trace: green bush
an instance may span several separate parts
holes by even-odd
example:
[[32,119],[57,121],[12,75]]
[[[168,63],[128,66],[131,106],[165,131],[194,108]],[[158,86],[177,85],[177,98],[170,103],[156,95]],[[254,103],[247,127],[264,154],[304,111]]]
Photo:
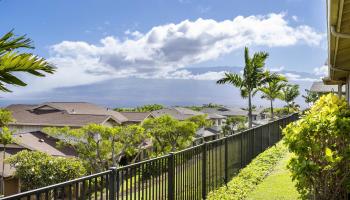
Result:
[[72,158],[54,157],[42,152],[24,150],[8,158],[6,161],[10,163],[10,165],[16,168],[15,176],[20,179],[21,183],[21,187],[22,191],[34,189],[77,178],[85,175],[86,171],[82,164],[79,160]]
[[346,199],[347,189],[349,186],[349,181],[350,135],[350,112],[349,107],[344,99],[339,99],[335,94],[329,94],[321,97],[314,105],[299,121],[289,124],[283,131],[285,138],[285,142],[288,146],[290,151],[296,155],[291,160],[288,167],[292,173],[292,178],[297,181],[296,186],[303,199],[307,199],[311,196],[318,200],[341,199]]
[[249,193],[254,190],[255,187],[266,177],[269,172],[271,172],[274,167],[280,159],[284,156],[288,149],[280,141],[278,144],[268,149],[259,155],[248,165],[240,171],[238,175],[231,180],[227,185],[222,187],[217,190],[212,192],[208,194],[208,199],[214,199],[212,200],[221,199],[227,199],[238,200],[246,198]]

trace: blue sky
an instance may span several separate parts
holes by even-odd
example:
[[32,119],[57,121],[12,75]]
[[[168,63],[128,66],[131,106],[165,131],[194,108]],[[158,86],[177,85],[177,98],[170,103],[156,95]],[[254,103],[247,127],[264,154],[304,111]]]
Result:
[[[228,92],[214,89],[198,96],[186,95],[195,93],[196,88],[188,89],[183,82],[189,81],[206,89],[208,82],[212,84],[224,72],[216,71],[212,67],[223,66],[243,67],[243,46],[249,46],[254,51],[268,51],[270,55],[266,67],[284,74],[293,81],[307,88],[311,82],[326,74],[324,64],[327,56],[326,43],[326,2],[317,0],[248,0],[244,1],[200,0],[150,0],[144,1],[122,0],[118,1],[64,0],[1,0],[0,5],[0,18],[5,20],[0,21],[0,35],[13,28],[17,35],[25,34],[33,40],[36,48],[33,52],[46,58],[57,66],[58,73],[43,79],[23,76],[30,85],[26,88],[14,88],[13,94],[5,94],[6,102],[28,102],[57,100],[60,95],[75,88],[74,97],[65,97],[64,100],[76,100],[93,101],[100,104],[114,104],[114,97],[117,105],[119,96],[128,97],[128,88],[122,94],[96,99],[96,93],[88,95],[83,91],[99,90],[98,86],[104,89],[112,84],[114,88],[110,93],[116,90],[115,85],[122,85],[127,88],[125,79],[136,79],[140,87],[130,86],[135,90],[143,91],[143,87],[151,82],[155,88],[165,82],[170,85],[162,91],[176,90],[186,91],[179,101],[167,101],[166,98],[176,100],[177,96],[159,92],[151,96],[165,100],[158,102],[168,104],[182,103],[189,104],[199,102],[199,99],[227,104],[230,102],[214,98],[218,92]],[[131,106],[142,103],[150,103],[155,100],[149,97],[143,101],[135,101],[130,95],[130,100],[119,104],[123,106]],[[194,74],[189,69],[195,67],[209,70],[201,74]],[[309,72],[308,77],[299,72]]]

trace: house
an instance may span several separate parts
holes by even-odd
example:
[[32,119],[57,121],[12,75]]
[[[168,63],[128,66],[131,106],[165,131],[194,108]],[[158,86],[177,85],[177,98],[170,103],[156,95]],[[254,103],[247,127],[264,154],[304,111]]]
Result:
[[[334,85],[326,85],[321,81],[316,81],[318,82],[313,82],[311,88],[310,86],[310,91],[319,93],[320,94],[324,94],[333,92],[334,93],[338,93],[338,88],[339,90],[338,86]],[[346,94],[343,92],[345,91],[345,87],[343,85],[341,89],[342,94]]]
[[345,96],[348,102],[350,101],[350,58],[349,54],[350,44],[350,18],[348,13],[350,12],[350,0],[327,0],[327,18],[328,40],[328,58],[327,62],[329,71],[328,77],[323,78],[323,82],[327,85],[337,85],[338,89],[338,95],[342,96],[341,89],[345,84]]
[[15,104],[5,107],[12,112],[15,122],[10,123],[9,126],[17,132],[26,132],[41,131],[45,127],[51,126],[52,127],[62,127],[66,126],[78,128],[88,124],[93,123],[109,126],[121,125],[129,120],[127,118],[118,112],[98,106],[94,104],[83,102],[50,102],[37,105]]
[[[201,112],[209,114],[216,114],[227,117],[234,117],[238,116],[247,117],[248,115],[248,111],[241,108],[235,107],[226,107],[222,106],[224,107],[212,108],[205,108],[201,110]],[[260,107],[253,110],[252,113],[253,120],[265,119],[266,117],[265,111],[264,113],[265,108]]]
[[[53,156],[72,157],[76,156],[76,152],[71,148],[67,147],[61,148],[57,148],[56,145],[57,139],[50,137],[43,133],[39,131],[35,132],[13,134],[16,141],[16,143],[7,145],[5,153],[5,159],[12,155],[14,155],[19,152],[23,150],[36,151],[41,151]],[[4,168],[5,193],[6,196],[20,192],[20,183],[18,179],[13,176],[15,172],[15,168],[11,167],[9,164],[5,163]],[[4,149],[3,145],[0,145],[0,166],[2,166],[3,162]],[[2,174],[2,167],[0,167],[0,174]]]

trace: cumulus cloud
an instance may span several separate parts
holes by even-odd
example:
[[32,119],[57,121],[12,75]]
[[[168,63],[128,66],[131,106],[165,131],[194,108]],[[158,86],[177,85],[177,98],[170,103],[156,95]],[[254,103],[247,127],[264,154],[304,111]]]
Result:
[[82,41],[63,41],[50,47],[50,61],[58,67],[56,74],[49,77],[33,83],[35,89],[48,89],[57,87],[72,86],[93,83],[98,81],[121,77],[158,78],[188,78],[200,80],[214,80],[223,73],[213,72],[197,75],[192,74],[188,71],[181,69],[187,66],[215,59],[245,46],[285,47],[298,44],[313,45],[319,45],[324,36],[307,25],[291,26],[288,22],[285,15],[272,13],[264,16],[238,16],[230,20],[218,21],[211,19],[198,19],[194,21],[186,20],[176,24],[173,23],[157,26],[144,33],[129,30],[125,31],[125,37],[108,36],[101,39],[99,44],[92,44]]
[[313,70],[315,74],[315,75],[320,76],[322,76],[323,77],[328,75],[328,66],[326,65],[322,65],[324,66],[314,68],[314,70]]
[[288,73],[283,73],[284,76],[290,81],[306,81],[310,82],[319,81],[319,79],[315,78],[308,77],[304,77],[299,74],[292,73],[290,72],[286,72]]

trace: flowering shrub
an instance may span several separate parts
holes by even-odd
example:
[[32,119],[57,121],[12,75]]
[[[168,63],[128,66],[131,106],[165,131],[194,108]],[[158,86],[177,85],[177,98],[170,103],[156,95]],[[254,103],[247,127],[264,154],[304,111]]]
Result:
[[285,138],[285,142],[288,146],[290,151],[296,155],[291,160],[288,167],[292,173],[293,179],[297,181],[296,186],[303,199],[307,199],[311,196],[319,200],[342,199],[346,199],[347,189],[349,185],[350,165],[349,159],[350,157],[350,111],[347,102],[333,94],[329,94],[321,97],[314,105],[299,121],[289,124],[283,131]]
[[15,176],[20,179],[21,183],[21,190],[29,190],[34,189],[77,178],[85,175],[86,171],[82,164],[79,160],[71,158],[54,157],[42,152],[24,150],[8,158],[7,161],[12,166],[16,168]]

